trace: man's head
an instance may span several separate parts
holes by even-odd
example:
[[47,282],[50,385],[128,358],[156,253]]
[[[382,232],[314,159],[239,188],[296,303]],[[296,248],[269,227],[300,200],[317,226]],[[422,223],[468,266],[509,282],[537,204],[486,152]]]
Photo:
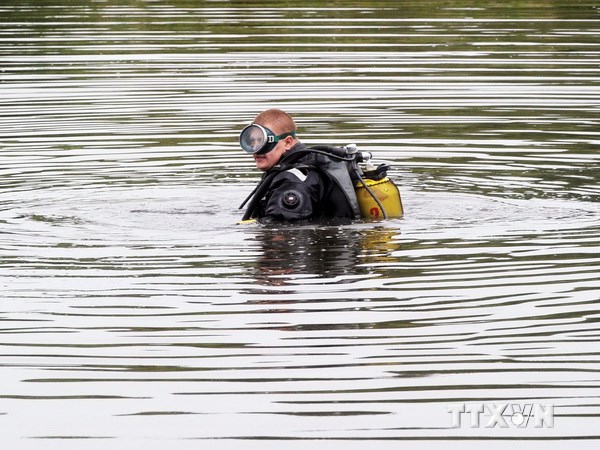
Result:
[[[252,124],[259,125],[270,130],[277,137],[281,136],[274,147],[269,151],[265,153],[261,152],[253,153],[254,160],[258,169],[265,171],[270,169],[277,164],[285,152],[286,152],[299,142],[295,135],[296,126],[290,115],[279,109],[269,109],[257,115]],[[260,130],[257,128],[249,130],[249,135],[246,140],[246,143],[251,149],[256,150],[255,146],[261,142]]]

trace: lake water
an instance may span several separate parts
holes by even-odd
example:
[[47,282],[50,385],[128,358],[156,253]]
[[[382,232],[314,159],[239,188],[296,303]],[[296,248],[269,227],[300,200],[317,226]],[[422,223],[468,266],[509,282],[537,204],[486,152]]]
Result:
[[[576,443],[594,448],[600,438],[600,170],[600,9],[594,1],[523,0],[502,7],[495,1],[357,2],[269,2],[115,1],[74,2],[13,0],[0,5],[0,319],[0,436],[3,448],[354,448],[407,446],[508,448],[524,441],[529,448],[559,448]],[[348,224],[237,225],[242,213],[237,208],[261,176],[237,145],[237,134],[260,110],[278,106],[295,116],[304,143],[351,144],[392,165],[391,176],[400,187],[406,214],[402,219]]]

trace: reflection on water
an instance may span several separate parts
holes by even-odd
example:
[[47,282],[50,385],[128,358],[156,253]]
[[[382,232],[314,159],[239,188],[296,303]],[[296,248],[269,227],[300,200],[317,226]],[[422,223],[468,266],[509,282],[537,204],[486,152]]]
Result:
[[[366,439],[396,447],[399,441],[419,440],[441,447],[472,440],[504,448],[508,439],[525,439],[535,446],[562,447],[564,439],[598,440],[600,382],[598,364],[599,237],[598,112],[600,101],[598,9],[594,2],[461,2],[429,1],[398,5],[376,0],[322,6],[319,2],[294,3],[157,1],[69,3],[16,0],[0,7],[0,227],[1,356],[0,427],[8,448],[38,448],[83,444],[88,448],[190,446],[207,445],[211,448],[303,446],[364,448]],[[258,112],[275,105],[296,116],[305,143],[356,144],[392,166],[391,175],[402,189],[405,218],[383,222],[236,225],[242,215],[236,208],[260,178],[252,163],[236,146],[237,132]],[[538,427],[515,414],[552,404],[554,425]],[[455,428],[448,410],[482,408],[479,427],[464,412],[462,425]],[[489,426],[490,409],[504,405],[506,426]]]
[[373,274],[367,264],[380,261],[393,260],[392,252],[400,248],[400,244],[395,238],[399,233],[398,229],[381,227],[367,228],[352,228],[351,222],[334,225],[323,223],[313,223],[306,225],[269,224],[260,229],[251,237],[259,247],[252,276],[262,284],[273,285],[284,284],[290,280],[308,276],[329,278]]

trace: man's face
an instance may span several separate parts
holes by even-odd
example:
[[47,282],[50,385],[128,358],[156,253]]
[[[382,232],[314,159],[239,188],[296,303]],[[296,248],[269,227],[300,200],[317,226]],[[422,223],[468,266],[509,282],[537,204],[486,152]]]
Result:
[[253,154],[256,165],[257,168],[263,171],[269,170],[278,163],[284,152],[291,147],[290,142],[293,141],[290,136],[284,139],[280,140],[274,148],[269,152],[265,154]]

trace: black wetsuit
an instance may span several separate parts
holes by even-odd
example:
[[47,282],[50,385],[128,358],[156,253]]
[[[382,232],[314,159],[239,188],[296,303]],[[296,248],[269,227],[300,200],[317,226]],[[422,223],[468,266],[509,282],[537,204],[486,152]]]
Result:
[[360,212],[354,191],[353,183],[346,162],[313,152],[303,144],[299,143],[285,153],[277,165],[265,172],[248,206],[244,219],[253,218],[267,218],[275,220],[288,221],[323,218],[346,218],[353,219],[360,218]]

